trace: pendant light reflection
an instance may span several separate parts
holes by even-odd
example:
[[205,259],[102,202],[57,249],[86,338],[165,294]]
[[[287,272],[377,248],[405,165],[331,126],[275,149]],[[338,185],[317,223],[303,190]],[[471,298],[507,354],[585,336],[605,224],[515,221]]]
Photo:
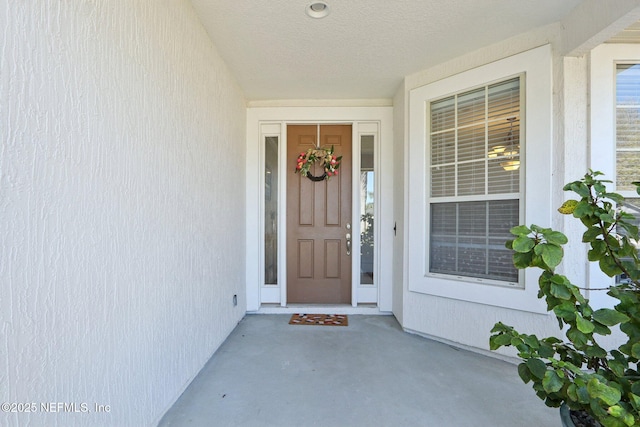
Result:
[[513,159],[519,155],[519,145],[514,144],[513,123],[517,118],[515,117],[509,117],[506,119],[510,124],[508,133],[504,140],[505,145],[499,145],[493,146],[491,150],[487,154],[488,158],[492,159],[495,158],[500,158],[505,160],[500,162],[500,166],[506,171],[514,171],[519,169],[520,165],[520,159]]

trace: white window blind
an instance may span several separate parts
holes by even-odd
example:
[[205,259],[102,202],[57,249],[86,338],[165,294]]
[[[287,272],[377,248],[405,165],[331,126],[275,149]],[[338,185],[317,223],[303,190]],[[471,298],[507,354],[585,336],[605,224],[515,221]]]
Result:
[[617,64],[616,69],[616,185],[616,190],[621,192],[628,191],[635,191],[635,187],[630,183],[640,180],[640,64]]
[[518,282],[518,271],[513,267],[511,253],[503,244],[510,238],[509,229],[520,222],[520,162],[521,78],[518,77],[430,102],[430,195],[429,273],[434,273],[510,282]]
[[[616,190],[627,197],[621,208],[636,217],[635,225],[640,225],[640,199],[635,191],[634,181],[640,181],[640,64],[616,64]],[[626,282],[628,278],[622,275],[616,277],[616,283]],[[618,233],[625,234],[624,229],[618,229]]]

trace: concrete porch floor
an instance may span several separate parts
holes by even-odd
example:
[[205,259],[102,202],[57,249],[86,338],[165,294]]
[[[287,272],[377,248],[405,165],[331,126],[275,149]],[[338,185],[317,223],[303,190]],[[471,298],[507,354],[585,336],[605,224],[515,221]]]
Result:
[[159,426],[387,426],[391,427],[412,426],[536,427],[561,425],[558,410],[546,407],[535,395],[530,386],[522,383],[513,364],[470,352],[404,332],[393,316],[350,315],[348,327],[287,325],[290,315],[263,315],[246,316],[209,361],[179,399],[160,421]]

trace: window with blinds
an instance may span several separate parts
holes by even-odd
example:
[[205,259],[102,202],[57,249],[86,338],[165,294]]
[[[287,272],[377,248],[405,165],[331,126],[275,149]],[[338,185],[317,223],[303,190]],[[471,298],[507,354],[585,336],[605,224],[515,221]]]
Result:
[[[632,182],[640,180],[640,64],[616,64],[616,191],[620,193],[626,197],[625,203],[620,207],[623,210],[636,216],[635,224],[640,226],[640,202]],[[616,283],[626,283],[629,279],[623,275],[616,276]],[[617,232],[624,233],[620,228]]]
[[631,191],[635,192],[635,187],[630,183],[640,180],[640,77],[640,64],[616,64],[616,75],[616,188],[617,192]]
[[429,273],[451,275],[504,282],[518,282],[518,272],[513,266],[511,253],[503,244],[511,238],[509,229],[519,224],[520,214],[521,109],[522,77],[517,77],[431,102],[429,112],[430,132],[429,247]]

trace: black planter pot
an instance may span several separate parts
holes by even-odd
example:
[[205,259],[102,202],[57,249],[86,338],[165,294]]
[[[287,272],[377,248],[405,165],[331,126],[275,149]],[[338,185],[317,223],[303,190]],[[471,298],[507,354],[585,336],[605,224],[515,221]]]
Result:
[[562,427],[583,427],[581,426],[597,427],[602,425],[584,413],[584,424],[575,424],[571,416],[571,411],[567,405],[563,404],[560,408],[560,416],[562,424]]
[[575,427],[575,425],[572,420],[570,414],[570,409],[564,403],[560,408],[560,416],[562,424],[562,427]]

